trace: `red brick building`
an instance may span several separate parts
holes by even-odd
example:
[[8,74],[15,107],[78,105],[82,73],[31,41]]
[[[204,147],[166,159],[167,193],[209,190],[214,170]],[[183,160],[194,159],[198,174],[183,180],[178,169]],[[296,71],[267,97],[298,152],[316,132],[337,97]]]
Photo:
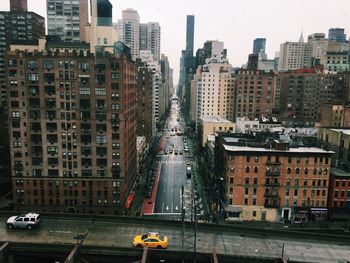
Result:
[[350,173],[340,169],[332,168],[331,172],[330,189],[329,207],[336,209],[342,209],[350,211]]
[[332,152],[312,147],[289,148],[289,144],[274,141],[274,143],[266,147],[232,146],[233,145],[222,144],[224,164],[223,169],[223,177],[226,184],[227,211],[235,211],[235,216],[247,220],[265,220],[270,221],[299,220],[307,216],[312,216],[310,212],[314,210],[314,214],[323,213],[327,207],[328,189],[330,173],[330,168]]
[[65,48],[63,44],[41,52],[14,51],[7,54],[6,66],[10,140],[13,196],[15,210],[30,210],[41,211],[118,214],[123,212],[125,200],[136,177],[136,74],[135,64],[124,55],[116,56],[110,53],[105,53],[101,56],[95,56],[89,52],[87,44],[71,44]]

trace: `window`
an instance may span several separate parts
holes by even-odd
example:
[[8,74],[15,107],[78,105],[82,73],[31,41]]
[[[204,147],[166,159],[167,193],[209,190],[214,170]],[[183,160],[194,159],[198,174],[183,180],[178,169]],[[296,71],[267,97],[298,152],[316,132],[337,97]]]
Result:
[[254,167],[254,173],[258,173],[258,167]]
[[249,173],[250,171],[250,167],[246,167],[246,173]]
[[27,73],[28,81],[39,81],[39,77],[38,74],[33,73],[29,73],[28,75]]
[[249,177],[246,177],[245,180],[245,184],[249,184]]

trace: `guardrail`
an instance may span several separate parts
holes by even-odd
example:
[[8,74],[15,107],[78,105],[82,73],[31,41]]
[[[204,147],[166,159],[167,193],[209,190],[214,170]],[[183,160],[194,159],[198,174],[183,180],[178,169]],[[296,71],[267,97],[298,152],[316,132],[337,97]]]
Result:
[[[270,236],[277,237],[285,237],[309,240],[323,240],[335,242],[340,242],[343,244],[350,244],[350,232],[346,232],[342,229],[312,229],[294,228],[278,229],[271,227],[253,227],[242,224],[223,224],[199,223],[197,227],[199,231],[208,232],[231,232],[246,235],[270,237]],[[159,219],[143,217],[144,218],[136,217],[127,217],[108,215],[71,214],[61,213],[40,213],[43,220],[46,218],[50,219],[95,221],[96,222],[114,222],[122,224],[133,224],[157,226],[164,226],[182,229],[182,222],[180,221]],[[16,214],[16,212],[0,212],[0,217],[6,218]],[[186,222],[186,227],[194,227],[194,223]]]

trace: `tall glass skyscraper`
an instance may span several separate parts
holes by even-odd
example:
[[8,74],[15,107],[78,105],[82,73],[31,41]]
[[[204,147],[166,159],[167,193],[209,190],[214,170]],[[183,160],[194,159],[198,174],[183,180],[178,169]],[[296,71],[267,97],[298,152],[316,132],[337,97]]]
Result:
[[195,19],[193,15],[187,15],[187,19],[186,36],[186,47],[187,55],[189,56],[193,56],[194,42],[194,19]]
[[346,34],[344,32],[344,28],[332,28],[330,29],[329,30],[328,39],[333,41],[340,42],[346,42]]
[[265,53],[266,42],[266,38],[256,38],[255,40],[254,38],[253,47],[253,54]]
[[113,7],[109,0],[97,0],[97,25],[100,26],[112,26],[112,9]]

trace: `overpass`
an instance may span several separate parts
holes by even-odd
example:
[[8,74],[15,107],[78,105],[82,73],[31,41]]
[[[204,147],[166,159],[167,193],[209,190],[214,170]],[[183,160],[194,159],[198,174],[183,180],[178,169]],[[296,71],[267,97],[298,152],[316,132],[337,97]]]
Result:
[[[232,225],[198,224],[197,237],[197,255],[189,251],[182,254],[182,222],[143,218],[132,218],[100,215],[56,214],[41,214],[42,223],[38,228],[31,230],[12,229],[7,231],[5,221],[12,214],[0,213],[0,220],[5,223],[0,224],[0,262],[64,262],[68,263],[75,262],[162,262],[161,259],[166,259],[166,262],[181,262],[182,255],[188,260],[193,260],[196,256],[197,262],[282,262],[308,262],[336,262],[340,263],[350,261],[350,234],[340,229],[325,233],[313,232],[306,229],[300,230],[265,228],[253,228],[242,225]],[[146,250],[130,247],[134,235],[150,231],[157,231],[169,237],[169,247],[165,250]],[[192,224],[188,224],[186,228],[191,228]]]

